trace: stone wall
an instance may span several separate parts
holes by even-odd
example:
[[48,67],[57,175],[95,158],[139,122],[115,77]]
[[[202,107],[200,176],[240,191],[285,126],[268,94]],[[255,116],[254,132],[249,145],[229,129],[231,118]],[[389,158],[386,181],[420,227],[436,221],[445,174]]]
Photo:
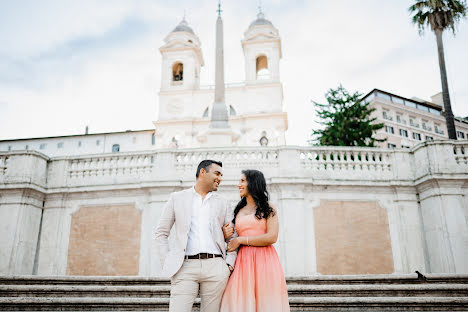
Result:
[[293,146],[254,148],[179,149],[69,157],[50,158],[33,151],[0,153],[0,274],[35,274],[44,275],[93,274],[157,276],[160,270],[155,251],[153,232],[170,192],[193,186],[196,167],[201,159],[217,159],[223,161],[224,179],[218,191],[234,205],[238,200],[237,184],[241,169],[254,168],[262,170],[266,176],[272,200],[279,209],[280,233],[276,247],[287,275],[299,274],[408,273],[417,270],[424,272],[467,273],[468,229],[467,225],[468,163],[468,141],[422,143],[410,150],[324,147],[297,147]]

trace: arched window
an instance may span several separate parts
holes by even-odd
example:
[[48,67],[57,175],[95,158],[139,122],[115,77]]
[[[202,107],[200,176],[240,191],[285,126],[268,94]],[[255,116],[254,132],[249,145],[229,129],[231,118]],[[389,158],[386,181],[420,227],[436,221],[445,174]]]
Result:
[[120,145],[118,144],[114,144],[112,147],[112,152],[119,152],[120,150]]
[[183,64],[179,62],[178,62],[174,64],[172,68],[173,77],[173,81],[183,81]]
[[270,73],[268,67],[268,60],[266,56],[265,55],[261,55],[257,57],[256,62],[256,71],[257,79],[269,79],[270,77]]

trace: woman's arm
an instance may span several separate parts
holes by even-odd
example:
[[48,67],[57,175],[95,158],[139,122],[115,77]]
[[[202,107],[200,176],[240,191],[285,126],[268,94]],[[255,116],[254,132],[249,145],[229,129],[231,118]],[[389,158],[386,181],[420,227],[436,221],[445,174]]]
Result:
[[228,245],[228,251],[232,251],[236,249],[241,245],[246,245],[260,247],[268,246],[274,244],[277,240],[278,236],[279,228],[278,216],[275,208],[271,205],[274,212],[274,216],[270,215],[267,221],[267,231],[265,234],[254,236],[245,236],[233,238]]

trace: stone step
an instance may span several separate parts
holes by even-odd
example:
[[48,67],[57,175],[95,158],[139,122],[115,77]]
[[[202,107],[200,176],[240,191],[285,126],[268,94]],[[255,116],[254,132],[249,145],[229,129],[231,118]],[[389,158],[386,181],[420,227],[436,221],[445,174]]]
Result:
[[[287,277],[287,281],[290,304],[293,311],[460,311],[468,311],[468,275],[452,274],[409,274],[405,275],[360,275],[338,276],[301,276]],[[168,311],[170,285],[167,279],[148,277],[70,276],[1,276],[0,281],[0,310],[5,311],[153,311]],[[193,310],[199,307],[198,297]]]
[[[294,276],[286,277],[287,285],[324,285],[328,284],[335,285],[350,285],[363,284],[367,285],[374,284],[419,284],[423,283],[452,284],[468,284],[468,274],[427,274],[420,276],[416,273],[412,274],[404,274],[398,275],[394,274],[376,275],[324,275],[302,276]],[[137,285],[141,286],[166,285],[170,284],[168,279],[153,277],[127,276],[47,276],[23,275],[21,276],[0,276],[0,285],[93,285],[122,286]]]
[[[425,297],[392,297],[388,298],[376,297],[371,298],[365,297],[316,297],[312,298],[298,297],[290,297],[290,303],[292,311],[413,311],[465,311],[468,306],[468,298],[458,297],[433,297],[429,298]],[[70,297],[54,298],[22,297],[20,298],[0,298],[0,311],[7,311],[121,311],[167,311],[169,298],[90,298],[86,297],[82,298]],[[198,310],[199,304],[199,300],[197,300],[194,310]]]
[[[288,285],[288,292],[290,296],[301,297],[309,296],[316,297],[393,297],[406,297],[410,296],[427,297],[468,297],[468,284],[422,284],[418,285],[414,284],[404,285],[379,285],[375,284],[367,285],[358,284],[356,285]],[[131,297],[148,298],[152,298],[156,297],[160,298],[169,297],[170,289],[170,285],[140,286],[136,285],[132,286],[78,285],[0,285],[0,297],[119,297],[126,298]]]

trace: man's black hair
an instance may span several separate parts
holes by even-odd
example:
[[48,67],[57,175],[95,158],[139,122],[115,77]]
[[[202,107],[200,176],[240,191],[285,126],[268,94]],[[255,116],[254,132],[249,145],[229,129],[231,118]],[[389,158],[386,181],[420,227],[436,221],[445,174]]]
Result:
[[220,161],[208,160],[204,160],[200,162],[197,168],[196,174],[196,178],[198,179],[201,169],[205,169],[205,171],[209,171],[207,168],[213,164],[213,163],[222,167],[222,162]]

